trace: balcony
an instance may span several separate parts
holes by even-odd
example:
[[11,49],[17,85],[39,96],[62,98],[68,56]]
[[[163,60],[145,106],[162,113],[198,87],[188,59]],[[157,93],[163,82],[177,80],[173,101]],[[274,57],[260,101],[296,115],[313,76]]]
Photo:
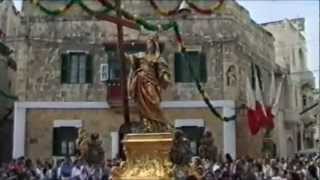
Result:
[[305,86],[307,85],[313,88],[315,87],[315,78],[312,72],[310,71],[306,71],[300,74],[300,84],[301,86]]
[[107,94],[106,99],[108,103],[112,106],[116,106],[117,107],[122,105],[122,100],[121,85],[120,81],[114,81],[112,82],[108,82],[107,85]]
[[284,122],[288,123],[289,124],[296,124],[300,123],[300,117],[299,113],[295,110],[291,109],[285,109],[284,112]]
[[320,102],[313,102],[315,103],[310,103],[310,105],[305,106],[302,112],[300,112],[301,118],[305,123],[314,122],[316,122],[317,118],[316,120],[316,116],[320,111],[320,106],[319,104]]
[[301,116],[301,120],[302,120],[304,124],[316,123],[317,120],[313,114],[307,113],[302,115]]

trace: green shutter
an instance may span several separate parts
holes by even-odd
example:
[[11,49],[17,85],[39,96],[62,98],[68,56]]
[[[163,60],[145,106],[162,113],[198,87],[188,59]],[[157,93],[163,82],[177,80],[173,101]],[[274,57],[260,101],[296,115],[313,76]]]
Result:
[[70,62],[68,58],[68,54],[64,53],[62,54],[61,55],[61,83],[70,83],[70,74],[68,70],[70,69],[69,66],[70,66]]
[[182,82],[182,58],[181,53],[175,53],[175,62],[174,60],[175,64],[175,82]]
[[193,75],[194,77],[192,77],[191,71],[189,74],[188,78],[188,82],[190,82],[194,81],[194,78],[197,78],[195,79],[200,80],[200,61],[199,52],[197,52],[191,51],[190,53],[189,51],[189,56],[192,66]]
[[203,82],[207,82],[207,71],[206,58],[206,54],[204,53],[200,53],[200,60],[199,58],[200,62],[200,81]]
[[92,62],[93,60],[92,55],[89,54],[87,57],[86,66],[86,83],[92,83],[93,81],[93,62]]

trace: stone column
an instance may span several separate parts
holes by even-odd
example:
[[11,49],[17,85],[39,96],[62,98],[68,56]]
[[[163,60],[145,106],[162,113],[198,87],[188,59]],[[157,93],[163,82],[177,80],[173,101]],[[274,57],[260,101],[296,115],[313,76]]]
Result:
[[111,145],[111,156],[114,160],[115,157],[116,159],[119,152],[119,134],[116,130],[116,132],[112,132],[110,133],[111,135],[112,144]]
[[[235,119],[228,122],[224,122],[223,125],[223,144],[224,154],[229,153],[235,160],[236,156],[236,119]],[[226,117],[231,117],[235,115],[235,107],[233,102],[229,104],[231,105],[226,106],[226,104],[223,108],[223,116]]]

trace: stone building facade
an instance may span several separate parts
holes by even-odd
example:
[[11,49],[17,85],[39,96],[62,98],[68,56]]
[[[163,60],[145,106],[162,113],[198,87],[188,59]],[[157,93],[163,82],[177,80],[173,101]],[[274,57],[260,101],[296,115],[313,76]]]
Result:
[[12,37],[17,35],[17,31],[20,24],[20,17],[15,8],[12,1],[9,0],[0,2],[0,143],[2,147],[0,150],[0,162],[7,160],[11,158],[12,134],[12,128],[13,122],[12,115],[14,102],[17,98],[14,96],[15,86],[16,60],[15,57],[15,43],[11,42],[8,38]]
[[[74,148],[74,140],[77,135],[77,128],[82,127],[91,132],[100,132],[108,158],[113,157],[118,153],[118,132],[123,120],[122,109],[116,102],[119,98],[119,60],[114,58],[117,36],[116,25],[105,21],[99,21],[87,15],[77,7],[72,7],[70,11],[61,17],[49,17],[40,11],[26,0],[23,4],[23,29],[22,36],[27,37],[19,44],[17,80],[17,93],[20,101],[15,104],[15,116],[14,157],[26,155],[32,158],[44,158],[72,153]],[[274,40],[273,36],[250,18],[249,12],[234,1],[226,1],[222,13],[209,16],[201,16],[195,13],[188,17],[177,20],[181,30],[188,52],[196,53],[198,63],[197,67],[198,74],[213,104],[224,117],[237,116],[236,121],[224,122],[217,119],[207,108],[189,75],[186,63],[180,62],[176,55],[178,50],[173,31],[159,33],[160,39],[164,46],[162,55],[168,61],[172,76],[172,85],[163,94],[163,106],[166,116],[177,128],[198,130],[211,130],[221,153],[230,153],[234,156],[240,156],[248,154],[255,156],[261,156],[263,132],[255,136],[251,136],[248,129],[246,114],[246,110],[242,105],[246,103],[245,92],[246,77],[249,75],[251,63],[260,67],[265,88],[269,82],[272,68],[275,64]],[[159,23],[168,22],[166,18],[159,18],[147,1],[123,1],[123,8],[134,14],[142,15],[150,21]],[[147,35],[124,27],[124,39],[127,47],[126,51],[139,51],[138,45],[146,39]],[[86,68],[82,69],[72,69],[76,76],[65,69],[65,61],[70,61]],[[164,8],[177,6],[178,1],[159,1],[159,5]],[[101,80],[104,67],[108,69],[108,84]],[[54,8],[62,5],[54,2],[44,2],[47,7]],[[136,111],[133,106],[130,110],[132,120],[138,120]],[[204,7],[212,3],[208,1],[201,1],[198,5]],[[72,133],[63,137],[67,130]],[[196,148],[196,137],[192,146]],[[91,7],[99,7],[95,4],[90,4]],[[199,135],[190,133],[193,138]],[[90,62],[82,65],[80,61]]]
[[307,68],[307,55],[306,40],[304,34],[304,30],[305,22],[304,18],[298,18],[289,20],[287,19],[263,24],[263,27],[270,32],[271,32],[275,39],[275,60],[277,65],[282,68],[285,73],[286,71],[286,77],[284,83],[283,90],[280,102],[281,102],[280,112],[276,118],[276,128],[274,132],[274,139],[277,145],[277,153],[282,157],[290,156],[299,151],[301,151],[309,146],[306,126],[311,121],[315,121],[315,117],[307,115],[299,115],[303,110],[314,103],[313,96],[313,90],[315,85],[313,73]]

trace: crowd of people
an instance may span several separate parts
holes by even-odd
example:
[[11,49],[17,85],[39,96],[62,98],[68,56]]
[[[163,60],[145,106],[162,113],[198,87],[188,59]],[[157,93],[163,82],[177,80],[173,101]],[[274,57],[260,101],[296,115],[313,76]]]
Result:
[[111,173],[111,167],[118,166],[119,162],[115,160],[114,161],[108,160],[105,164],[105,166],[99,165],[90,165],[84,161],[76,160],[72,161],[68,156],[62,160],[58,160],[58,161],[54,163],[50,161],[42,161],[38,160],[34,163],[33,161],[29,159],[21,158],[14,160],[9,163],[3,163],[0,169],[0,180],[109,180]]
[[[176,180],[196,180],[200,179],[207,180],[320,180],[320,154],[308,155],[309,156],[296,155],[294,158],[283,159],[254,159],[247,157],[234,160],[227,154],[224,159],[214,163],[211,163],[204,161],[197,157],[193,158],[191,165],[196,171],[190,175],[175,173],[174,175]],[[2,164],[0,168],[0,180],[83,180],[108,180],[112,179],[111,174],[113,168],[120,165],[120,161],[116,160],[107,160],[104,166],[90,165],[82,161],[76,160],[72,161],[70,158],[66,158],[53,164],[51,161],[38,161],[34,162],[29,159],[20,158],[18,159],[6,164]]]
[[194,165],[198,170],[198,175],[188,179],[218,180],[320,180],[320,158],[319,154],[307,155],[298,155],[292,158],[270,159],[269,158],[263,159],[254,159],[247,157],[235,160],[232,159],[230,155],[227,154],[224,161],[217,162],[213,164],[208,163],[204,162],[199,159],[194,160]]

